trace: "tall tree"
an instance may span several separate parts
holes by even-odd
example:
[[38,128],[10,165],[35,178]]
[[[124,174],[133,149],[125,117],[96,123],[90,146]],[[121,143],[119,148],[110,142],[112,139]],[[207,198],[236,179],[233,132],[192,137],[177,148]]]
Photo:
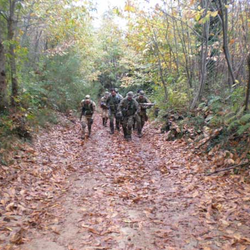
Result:
[[12,106],[16,106],[17,102],[18,92],[18,86],[17,71],[16,64],[15,43],[14,38],[16,27],[17,27],[16,10],[17,3],[21,1],[17,0],[9,0],[9,14],[7,17],[7,30],[8,34],[7,37],[9,44],[8,43],[9,47],[8,51],[9,53],[10,75],[11,83],[12,87],[11,100],[11,104]]
[[245,109],[247,112],[249,103],[250,87],[250,53],[249,53],[247,58],[248,72],[248,77],[247,88],[246,92],[245,105]]
[[[228,46],[228,11],[227,0],[221,1],[223,0],[218,0],[219,3],[218,12],[221,19],[223,34],[223,48],[227,63],[229,72],[231,77],[232,83],[233,85],[235,82],[235,76],[233,70],[231,58]],[[229,81],[229,85],[231,86],[231,84]]]
[[2,35],[0,32],[0,112],[2,111],[6,108],[7,104],[7,86],[6,75],[6,71],[5,62],[6,64],[5,56],[5,52],[2,39]]
[[[206,20],[203,25],[203,39],[201,47],[201,68],[200,72],[201,72],[200,76],[199,87],[197,92],[196,93],[192,103],[190,107],[192,109],[196,106],[198,101],[201,99],[205,86],[207,74],[207,69],[206,64],[208,53],[208,48],[209,30],[209,26],[210,22]],[[204,16],[206,16],[209,7],[208,2],[209,1],[203,0],[202,0],[202,4],[205,11],[204,12]]]

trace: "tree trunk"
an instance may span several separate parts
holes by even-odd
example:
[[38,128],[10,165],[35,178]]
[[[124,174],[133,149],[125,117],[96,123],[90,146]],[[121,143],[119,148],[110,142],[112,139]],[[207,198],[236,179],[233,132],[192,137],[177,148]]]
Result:
[[2,43],[1,34],[0,35],[0,112],[4,111],[7,105],[7,90],[6,92],[7,86],[6,76],[5,67],[5,58],[4,47]]
[[[200,99],[201,99],[204,89],[205,86],[207,73],[206,60],[208,53],[208,48],[209,30],[210,22],[208,21],[207,20],[203,27],[203,37],[204,41],[202,45],[201,54],[201,71],[199,87],[198,91],[196,94],[190,107],[190,109],[194,109]],[[207,13],[208,6],[206,6],[206,11]]]
[[245,111],[249,110],[248,109],[249,98],[250,90],[250,54],[249,52],[247,59],[248,70],[249,72],[248,77],[248,81],[246,94],[245,105]]
[[[187,76],[189,87],[192,88],[192,81],[190,77],[190,71],[189,73],[190,67],[188,57],[188,52],[186,48],[186,40],[188,44],[189,40],[190,39],[185,39],[185,34],[186,32],[183,25],[183,22],[180,23],[181,27],[181,35],[180,32],[178,33],[181,41],[183,54],[184,55],[185,63],[185,68]],[[181,11],[179,8],[179,13],[181,17]],[[178,4],[180,7],[180,1],[178,0]]]
[[[233,85],[235,82],[235,78],[232,66],[229,49],[228,48],[228,13],[227,8],[224,7],[222,3],[222,0],[219,0],[220,7],[219,11],[219,15],[221,19],[223,34],[223,49],[226,59],[228,67],[228,68],[232,81]],[[232,84],[229,81],[229,83],[230,88]],[[227,1],[225,1],[225,4],[227,4]]]
[[155,32],[153,29],[153,40],[157,53],[158,66],[160,75],[160,78],[162,82],[164,90],[165,98],[166,103],[168,99],[168,91],[166,82],[164,78],[164,74],[162,66],[161,56],[160,51],[157,40],[157,37]]
[[10,59],[10,66],[11,82],[12,86],[11,103],[12,106],[16,106],[17,104],[16,99],[17,101],[18,93],[18,86],[17,75],[16,64],[15,51],[15,47],[13,43],[14,34],[15,28],[15,23],[14,16],[15,12],[16,0],[10,0],[10,13],[7,21],[8,25],[8,39],[10,43],[9,49]]

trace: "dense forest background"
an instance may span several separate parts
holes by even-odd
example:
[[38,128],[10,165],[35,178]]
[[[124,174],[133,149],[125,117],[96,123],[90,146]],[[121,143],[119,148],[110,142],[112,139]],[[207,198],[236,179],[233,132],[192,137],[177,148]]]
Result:
[[[80,102],[87,93],[97,101],[107,88],[118,87],[124,95],[130,90],[144,89],[151,100],[155,101],[160,111],[157,119],[165,121],[169,139],[184,137],[190,142],[198,142],[197,148],[205,147],[207,151],[222,149],[231,153],[222,154],[230,164],[240,164],[250,157],[249,147],[250,117],[248,110],[249,89],[248,68],[250,61],[248,57],[250,37],[250,2],[246,0],[199,0],[164,0],[155,5],[146,1],[127,1],[123,8],[112,8],[103,15],[100,26],[96,27],[94,20],[96,5],[93,1],[67,0],[0,0],[0,163],[8,164],[4,152],[17,146],[12,140],[31,139],[41,126],[46,127],[48,123],[57,123],[57,111],[68,113],[71,109],[77,114]],[[120,25],[117,20],[122,20],[126,25]]]

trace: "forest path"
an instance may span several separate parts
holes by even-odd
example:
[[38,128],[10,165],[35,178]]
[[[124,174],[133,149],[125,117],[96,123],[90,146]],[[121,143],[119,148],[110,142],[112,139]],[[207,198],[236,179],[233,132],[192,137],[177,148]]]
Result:
[[[124,141],[122,133],[117,132],[111,136],[108,128],[101,127],[101,118],[97,115],[94,122],[93,135],[83,143],[80,137],[78,124],[69,128],[58,126],[56,130],[40,135],[36,144],[36,150],[39,154],[36,164],[56,166],[57,172],[54,172],[51,183],[56,179],[61,192],[59,197],[53,189],[53,185],[47,187],[47,191],[52,192],[51,199],[33,223],[34,229],[26,231],[25,244],[21,245],[22,250],[63,250],[100,249],[248,249],[250,231],[249,226],[249,200],[241,194],[250,187],[242,183],[235,184],[235,179],[230,177],[205,177],[202,170],[208,162],[193,154],[185,144],[180,142],[168,142],[164,140],[164,136],[151,126],[145,128],[143,138],[139,139],[135,133],[131,142]],[[71,169],[70,173],[65,174],[64,169]],[[60,178],[68,180],[60,183]]]

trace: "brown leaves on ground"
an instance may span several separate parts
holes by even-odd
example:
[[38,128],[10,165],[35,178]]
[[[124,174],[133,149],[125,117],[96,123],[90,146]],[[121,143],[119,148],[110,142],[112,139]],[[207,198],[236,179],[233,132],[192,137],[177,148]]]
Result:
[[34,228],[42,228],[44,218],[48,216],[49,210],[60,205],[55,202],[68,188],[68,177],[71,173],[72,169],[71,165],[76,158],[78,152],[69,149],[73,140],[69,139],[65,140],[65,133],[68,133],[66,129],[59,126],[48,133],[45,132],[37,137],[35,147],[27,144],[23,146],[21,150],[13,156],[14,163],[9,166],[0,166],[0,174],[1,178],[0,187],[0,234],[3,238],[2,242],[7,248],[9,243],[19,244],[26,240],[25,235],[25,231]]
[[[117,131],[114,136],[109,135],[107,128],[100,127],[100,118],[96,116],[92,137],[85,142],[81,142],[78,123],[69,129],[58,126],[49,132],[39,135],[34,148],[27,146],[16,157],[14,166],[0,168],[8,181],[1,187],[0,214],[0,247],[7,248],[25,242],[24,249],[29,249],[30,245],[38,249],[48,249],[57,244],[58,249],[217,249],[248,249],[250,245],[250,226],[249,222],[250,188],[238,175],[215,176],[209,177],[204,175],[205,169],[211,169],[212,161],[194,154],[190,148],[181,140],[169,142],[155,129],[149,126],[145,127],[144,136],[141,140],[134,135],[132,142],[126,142]],[[42,245],[35,240],[28,244],[29,237],[34,237],[43,241]],[[223,156],[230,160],[230,153]],[[40,229],[41,234],[36,230]]]

